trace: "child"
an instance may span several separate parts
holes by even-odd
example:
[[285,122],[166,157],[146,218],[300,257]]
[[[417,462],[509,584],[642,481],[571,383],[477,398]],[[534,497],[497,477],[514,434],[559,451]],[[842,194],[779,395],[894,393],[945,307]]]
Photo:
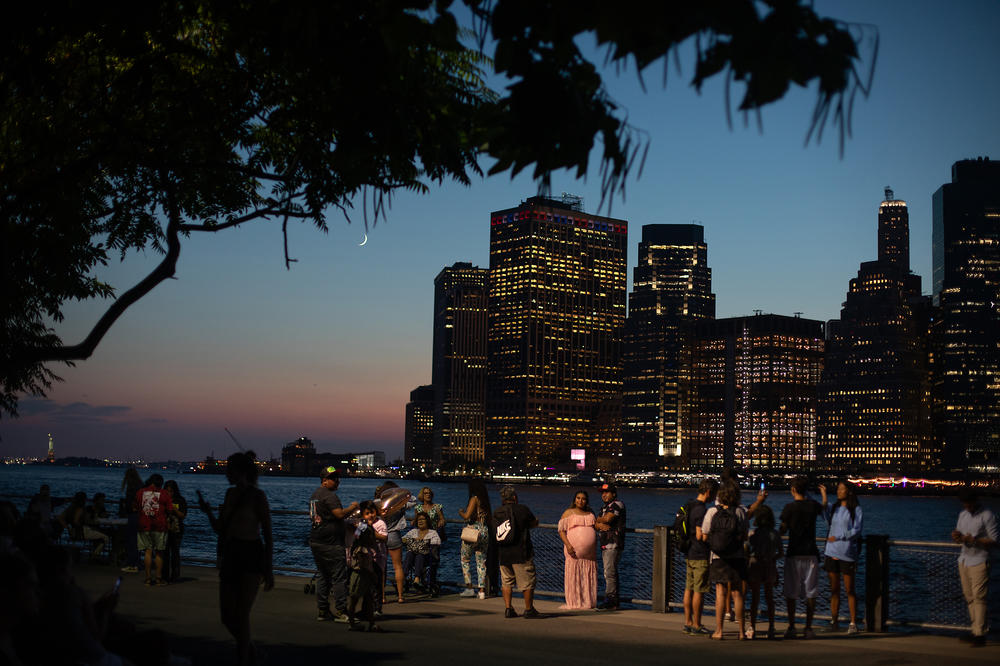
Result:
[[405,570],[408,575],[413,573],[413,587],[420,592],[424,592],[427,585],[433,594],[436,588],[436,573],[438,554],[441,544],[440,537],[436,530],[432,529],[429,517],[426,513],[418,511],[415,517],[415,528],[411,529],[402,539],[406,552]]
[[376,508],[376,519],[372,524],[376,545],[375,555],[376,573],[378,580],[378,587],[375,591],[375,614],[377,618],[382,615],[382,609],[385,602],[385,587],[387,563],[387,541],[388,531],[386,523],[380,515],[379,517],[376,502],[371,502]]
[[367,631],[382,632],[381,628],[375,624],[375,603],[377,596],[376,588],[378,577],[376,560],[377,542],[374,525],[377,520],[377,511],[373,502],[365,501],[360,505],[362,518],[354,532],[354,538],[351,548],[351,571],[348,587],[348,597],[347,610],[350,630],[363,631],[359,618],[368,620]]
[[756,530],[749,536],[750,557],[748,569],[748,585],[752,593],[752,599],[750,619],[750,626],[745,635],[749,640],[754,637],[755,625],[759,603],[759,592],[762,584],[768,609],[769,627],[767,634],[768,639],[774,639],[774,625],[775,609],[773,591],[777,581],[777,559],[783,556],[783,547],[780,535],[775,529],[775,520],[773,512],[767,505],[761,505],[755,515]]

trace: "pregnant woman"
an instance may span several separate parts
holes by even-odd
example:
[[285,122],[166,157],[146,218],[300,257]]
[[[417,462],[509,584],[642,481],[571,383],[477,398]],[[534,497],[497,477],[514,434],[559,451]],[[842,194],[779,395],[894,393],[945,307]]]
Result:
[[596,564],[598,537],[595,528],[595,516],[589,505],[589,498],[586,492],[580,491],[575,494],[572,506],[564,512],[558,524],[558,533],[564,544],[565,566],[564,586],[566,603],[560,609],[592,609],[596,607],[597,595],[597,569]]

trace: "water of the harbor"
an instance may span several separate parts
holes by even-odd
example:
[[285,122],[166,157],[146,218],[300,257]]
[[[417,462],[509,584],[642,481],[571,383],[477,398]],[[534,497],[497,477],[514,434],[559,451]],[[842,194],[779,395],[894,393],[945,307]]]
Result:
[[[861,495],[865,534],[886,534],[893,540],[947,542],[962,505],[953,497],[901,494]],[[111,500],[122,496],[123,468],[77,468],[40,465],[24,466],[0,465],[0,499],[11,499],[22,512],[41,484],[48,484],[54,497],[69,497],[81,490],[89,497],[101,491]],[[196,490],[200,490],[213,505],[221,504],[228,484],[224,475],[194,474],[157,470],[166,479],[175,479],[190,508],[185,527],[182,557],[214,558],[216,541],[206,519],[196,508]],[[933,554],[929,562],[894,562],[894,577],[900,581],[899,594],[910,601],[940,579],[948,579],[944,600],[929,606],[951,605],[948,623],[961,622],[965,606],[957,589],[956,550]],[[629,528],[648,528],[672,524],[677,507],[696,494],[692,489],[620,488],[618,497],[627,504]],[[306,541],[309,531],[308,516],[275,514],[274,521],[275,567],[313,569],[313,561]],[[538,485],[518,485],[519,499],[545,524],[555,524],[579,488],[589,492],[592,505],[599,509],[601,499],[596,487]],[[320,485],[317,478],[262,476],[258,484],[266,493],[273,511],[307,511],[309,495]],[[469,494],[465,483],[395,481],[415,495],[424,484],[434,490],[435,502],[442,504],[447,518],[458,519],[457,510],[466,506]],[[651,543],[650,535],[634,535],[626,545],[626,562],[634,561],[645,570],[632,586],[637,597],[649,598]],[[562,550],[553,530],[540,530],[536,540],[536,565],[539,558],[552,559],[552,587],[561,588]],[[385,480],[372,478],[343,478],[338,493],[344,505],[373,497],[375,488]],[[441,580],[461,580],[457,551],[460,524],[448,524],[448,536],[439,576]],[[778,513],[792,499],[787,488],[770,488],[767,503]],[[983,497],[982,502],[1000,516],[1000,497]],[[487,484],[494,507],[499,507],[498,484]],[[819,520],[817,537],[826,536],[826,524]],[[742,501],[748,505],[756,494],[746,491]],[[154,470],[139,470],[144,479]],[[930,615],[933,608],[919,615]],[[895,580],[893,596],[897,596]]]
[[[864,532],[871,534],[887,534],[893,539],[947,541],[962,505],[953,497],[903,494],[860,496],[864,515]],[[42,465],[0,465],[0,494],[8,496],[29,496],[37,492],[41,484],[48,484],[54,497],[69,497],[79,490],[90,496],[101,491],[110,499],[120,498],[124,470],[120,468],[80,468]],[[629,526],[637,528],[671,524],[677,507],[695,494],[694,490],[650,488],[621,488],[618,497],[627,504]],[[195,506],[198,488],[212,504],[221,504],[228,484],[224,475],[184,474],[156,469],[166,480],[174,479],[193,510],[185,524],[191,532],[190,546],[195,549],[197,536],[208,524]],[[519,501],[529,506],[542,523],[556,523],[578,489],[589,490],[591,504],[599,508],[601,501],[597,487],[518,485]],[[319,479],[301,477],[261,476],[258,484],[266,493],[273,510],[308,510],[308,497],[319,485]],[[458,519],[457,509],[466,507],[468,492],[465,483],[420,482],[396,480],[398,484],[416,494],[425,484],[435,492],[435,502],[443,504],[447,519]],[[279,549],[297,546],[308,532],[307,516],[276,516],[275,521],[275,541]],[[344,504],[373,498],[374,490],[385,480],[372,478],[344,478],[337,493]],[[767,503],[778,513],[792,499],[786,488],[770,488]],[[985,497],[981,500],[996,513],[1000,513],[1000,498]],[[495,509],[500,505],[497,484],[487,484]],[[750,504],[756,492],[748,490],[743,493],[743,503]],[[22,510],[26,507],[27,499],[14,501]],[[155,470],[140,470],[140,476],[147,477]]]

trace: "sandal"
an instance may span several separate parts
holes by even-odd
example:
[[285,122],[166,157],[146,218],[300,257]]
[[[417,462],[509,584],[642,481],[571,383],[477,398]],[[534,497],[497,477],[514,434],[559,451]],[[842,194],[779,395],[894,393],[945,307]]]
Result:
[[157,586],[166,586],[168,585],[167,581],[161,578],[157,578],[155,584]]
[[720,640],[718,641],[724,640],[723,635],[718,635],[712,634],[708,637],[712,640]]
[[152,586],[154,583],[153,579],[151,578],[146,578],[144,584],[147,586]]
[[746,639],[751,640],[755,639],[754,638],[755,632],[753,627],[746,629],[745,635]]

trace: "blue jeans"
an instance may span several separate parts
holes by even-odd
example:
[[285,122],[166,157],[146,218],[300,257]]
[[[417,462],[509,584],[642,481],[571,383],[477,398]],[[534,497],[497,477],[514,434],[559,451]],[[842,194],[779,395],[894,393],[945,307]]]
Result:
[[346,556],[346,548],[342,545],[328,545],[309,542],[318,571],[316,583],[317,603],[318,610],[322,612],[330,610],[330,602],[329,598],[332,592],[335,610],[345,614],[347,606],[347,597],[346,590],[348,575]]

